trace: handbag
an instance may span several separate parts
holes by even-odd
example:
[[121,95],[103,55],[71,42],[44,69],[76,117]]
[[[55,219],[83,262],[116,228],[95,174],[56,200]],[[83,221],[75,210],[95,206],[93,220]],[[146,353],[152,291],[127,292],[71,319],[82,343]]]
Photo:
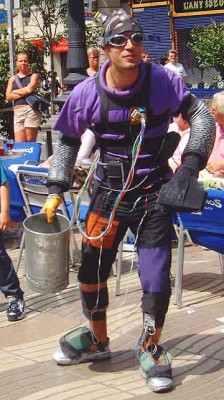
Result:
[[[34,109],[43,112],[47,111],[47,110],[50,106],[50,102],[45,99],[41,96],[37,94],[33,93],[26,96],[25,95],[25,99],[28,105]],[[14,76],[17,85],[20,89],[21,88],[23,87],[17,75]]]
[[25,97],[26,102],[34,109],[37,109],[41,111],[42,112],[46,112],[50,105],[50,103],[41,96],[36,94],[30,94]]

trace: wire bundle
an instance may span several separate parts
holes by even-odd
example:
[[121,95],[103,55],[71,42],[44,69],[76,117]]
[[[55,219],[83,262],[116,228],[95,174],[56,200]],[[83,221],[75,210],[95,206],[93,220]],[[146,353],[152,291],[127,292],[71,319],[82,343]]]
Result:
[[75,216],[77,223],[78,228],[81,234],[86,238],[90,240],[96,240],[100,239],[104,236],[110,231],[115,215],[116,210],[125,195],[130,187],[134,177],[135,170],[135,166],[140,152],[146,125],[145,119],[142,115],[141,120],[141,128],[140,132],[134,142],[132,152],[132,161],[130,170],[128,174],[127,179],[122,189],[117,196],[114,203],[113,209],[110,215],[108,223],[106,229],[102,231],[100,235],[94,237],[88,236],[84,230],[83,230],[81,221],[79,219],[79,213],[81,202],[81,198],[84,191],[87,188],[97,164],[99,160],[100,155],[99,151],[96,155],[96,160],[94,157],[93,163],[85,182],[83,186],[80,190],[77,196],[75,204]]

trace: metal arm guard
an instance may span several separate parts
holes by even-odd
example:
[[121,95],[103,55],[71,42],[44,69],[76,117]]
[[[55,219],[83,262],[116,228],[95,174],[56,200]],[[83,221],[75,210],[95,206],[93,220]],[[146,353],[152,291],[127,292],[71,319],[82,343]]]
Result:
[[59,140],[58,145],[57,143],[55,151],[49,171],[47,182],[47,187],[55,185],[62,187],[62,191],[66,191],[70,189],[73,173],[73,171],[79,148],[80,144],[80,141],[76,139],[72,139],[62,136]]
[[179,110],[185,120],[189,122],[191,129],[190,137],[187,145],[183,153],[182,158],[182,162],[184,162],[185,156],[190,153],[198,154],[201,160],[200,165],[200,169],[203,169],[206,165],[209,157],[213,148],[215,137],[215,121],[208,108],[205,104],[201,102],[194,96],[190,95],[184,103]]

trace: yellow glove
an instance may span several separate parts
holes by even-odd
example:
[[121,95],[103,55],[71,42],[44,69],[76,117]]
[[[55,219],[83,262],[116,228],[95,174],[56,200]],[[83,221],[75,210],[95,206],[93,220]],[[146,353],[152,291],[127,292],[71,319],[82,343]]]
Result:
[[45,213],[46,213],[47,217],[47,222],[49,223],[53,223],[55,215],[57,211],[57,209],[62,202],[62,198],[60,195],[54,194],[50,194],[47,199],[47,200],[45,204],[42,208],[40,212]]

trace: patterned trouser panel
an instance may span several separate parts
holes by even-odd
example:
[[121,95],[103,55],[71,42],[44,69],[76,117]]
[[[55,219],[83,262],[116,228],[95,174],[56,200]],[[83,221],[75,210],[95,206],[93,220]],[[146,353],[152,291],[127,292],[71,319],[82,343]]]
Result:
[[139,259],[139,274],[143,292],[142,303],[143,312],[155,316],[156,327],[162,327],[167,313],[171,291],[170,284],[171,249],[171,236],[172,220],[169,212],[162,212],[155,209],[156,194],[141,195],[136,203],[137,197],[125,199],[119,206],[116,212],[110,231],[104,236],[95,240],[92,237],[100,236],[107,226],[109,216],[113,206],[114,194],[108,194],[108,191],[99,189],[97,193],[93,196],[86,222],[86,232],[91,239],[84,238],[82,246],[82,263],[79,272],[79,277],[83,309],[84,313],[88,319],[97,320],[105,319],[108,305],[108,292],[106,283],[111,271],[112,265],[115,260],[119,244],[123,238],[129,226],[136,236],[141,220],[147,209],[147,213],[140,227],[138,234],[137,247]]

